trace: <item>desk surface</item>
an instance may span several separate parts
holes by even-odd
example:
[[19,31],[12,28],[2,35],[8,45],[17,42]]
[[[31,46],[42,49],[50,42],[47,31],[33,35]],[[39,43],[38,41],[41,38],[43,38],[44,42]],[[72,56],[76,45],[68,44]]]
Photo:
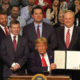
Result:
[[[47,80],[69,80],[71,78],[69,76],[61,75],[46,75],[45,78],[46,76]],[[33,75],[14,75],[10,76],[11,77],[7,80],[28,80],[26,79],[31,80],[33,79],[31,78],[35,75],[31,76]]]

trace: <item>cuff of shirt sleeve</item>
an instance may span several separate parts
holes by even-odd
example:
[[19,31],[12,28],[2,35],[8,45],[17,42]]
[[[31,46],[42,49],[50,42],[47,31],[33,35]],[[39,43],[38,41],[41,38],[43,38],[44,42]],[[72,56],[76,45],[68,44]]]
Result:
[[13,66],[17,63],[13,62],[11,66],[11,67],[15,67]]
[[48,66],[48,72],[50,72],[50,66]]

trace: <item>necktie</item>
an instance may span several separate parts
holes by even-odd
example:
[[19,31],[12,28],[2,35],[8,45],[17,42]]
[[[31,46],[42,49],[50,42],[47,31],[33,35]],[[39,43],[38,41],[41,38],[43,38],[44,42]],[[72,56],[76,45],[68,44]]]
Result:
[[40,38],[40,34],[39,25],[37,27],[37,38]]
[[13,37],[13,43],[14,49],[16,52],[16,47],[17,45],[16,40],[16,36]]
[[44,58],[44,53],[42,56],[42,67],[47,67],[47,66],[46,62]]
[[68,29],[66,36],[66,46],[68,49],[70,42],[70,29]]
[[65,1],[68,3],[68,0]]
[[6,27],[4,27],[4,28],[6,35],[7,37],[9,33],[8,32]]

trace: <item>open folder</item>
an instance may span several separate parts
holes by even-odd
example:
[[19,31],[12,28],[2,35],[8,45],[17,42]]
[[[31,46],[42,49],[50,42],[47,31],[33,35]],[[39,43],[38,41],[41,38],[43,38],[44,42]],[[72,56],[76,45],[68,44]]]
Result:
[[57,69],[75,69],[73,70],[77,69],[80,69],[80,51],[54,51],[54,63],[56,63],[57,67]]

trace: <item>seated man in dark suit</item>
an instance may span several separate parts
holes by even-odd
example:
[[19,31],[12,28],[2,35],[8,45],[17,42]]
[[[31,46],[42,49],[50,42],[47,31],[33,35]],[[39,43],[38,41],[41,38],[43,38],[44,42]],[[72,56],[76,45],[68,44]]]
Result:
[[54,69],[56,69],[56,64],[53,63],[54,59],[53,61],[54,58],[53,57],[54,54],[48,51],[47,50],[47,39],[42,37],[43,38],[38,38],[35,42],[35,47],[36,51],[30,54],[29,59],[28,71],[29,70],[28,72],[31,74],[42,73],[47,73]]
[[22,38],[24,37],[19,36],[20,28],[20,23],[17,21],[11,21],[10,26],[9,30],[10,28],[10,35],[2,41],[1,47],[0,51],[1,49],[1,55],[0,53],[2,61],[4,62],[3,65],[3,80],[8,80],[8,77],[12,75],[13,74],[24,74],[25,72],[25,66],[24,66],[27,60],[28,52],[27,42],[26,39]]

